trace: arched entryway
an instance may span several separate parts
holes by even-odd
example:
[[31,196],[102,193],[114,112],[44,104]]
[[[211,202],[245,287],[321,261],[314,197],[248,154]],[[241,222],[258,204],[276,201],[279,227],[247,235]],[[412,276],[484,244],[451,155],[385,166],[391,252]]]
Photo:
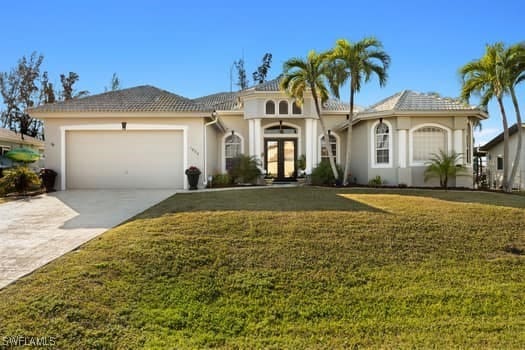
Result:
[[273,177],[277,181],[286,181],[295,180],[297,176],[297,170],[296,166],[298,154],[298,145],[299,129],[296,125],[280,123],[268,126],[264,128],[264,167],[267,173]]

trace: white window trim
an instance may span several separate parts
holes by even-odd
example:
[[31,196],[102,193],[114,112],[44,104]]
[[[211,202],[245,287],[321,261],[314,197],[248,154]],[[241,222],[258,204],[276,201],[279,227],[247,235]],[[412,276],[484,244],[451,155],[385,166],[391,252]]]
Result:
[[[341,144],[339,135],[336,133],[334,133],[333,130],[330,134],[330,136],[334,136],[336,140],[336,163],[339,164],[340,162],[340,144]],[[321,163],[322,143],[323,134],[318,135],[318,148],[317,163],[319,164]]]
[[473,151],[474,147],[473,136],[473,129],[472,124],[469,120],[467,123],[467,127],[466,134],[470,136],[471,137],[467,140],[465,141],[469,143],[470,144],[466,144],[464,148],[465,150],[469,150],[469,154],[464,157],[462,157],[466,164],[469,165],[473,165]]
[[[93,124],[60,126],[60,133],[61,144],[60,157],[60,173],[59,173],[61,181],[60,186],[61,190],[66,190],[66,132],[78,130],[87,131],[115,131],[122,130],[122,123],[110,123],[108,124]],[[183,132],[183,166],[182,173],[184,181],[184,189],[188,189],[188,185],[187,178],[184,171],[188,168],[188,126],[164,124],[137,124],[128,122],[126,126],[126,130],[179,130]]]
[[[225,173],[227,172],[226,165],[226,156],[225,151],[226,139],[232,135],[231,131],[230,133],[226,133],[222,138],[222,146],[221,150],[222,156],[222,172]],[[244,154],[244,146],[245,142],[244,138],[241,134],[237,132],[233,132],[233,135],[238,136],[241,140],[241,154]]]
[[387,125],[389,129],[389,149],[388,147],[389,155],[389,163],[376,163],[376,147],[375,140],[376,142],[375,135],[376,137],[375,131],[376,127],[380,124],[380,121],[376,121],[376,122],[372,124],[371,133],[371,160],[370,165],[371,163],[371,168],[393,168],[393,156],[394,134],[394,130],[391,123],[389,121],[383,120],[383,123]]
[[413,161],[413,134],[415,130],[426,127],[434,127],[443,129],[446,133],[447,152],[449,152],[453,149],[452,146],[452,130],[444,125],[436,123],[424,123],[414,127],[409,130],[409,162],[410,166],[425,166],[428,161]]
[[[274,116],[278,115],[278,105],[275,100],[271,99],[266,99],[264,103],[264,115]],[[274,103],[274,112],[276,113],[271,114],[267,113],[267,109],[266,106],[269,101],[270,103],[270,101]]]
[[[279,101],[277,105],[277,109],[276,111],[279,116],[290,116],[291,114],[291,108],[290,101],[288,100],[282,100],[284,99],[280,100]],[[280,105],[282,102],[286,102],[287,103],[287,107],[288,113],[285,113],[281,114],[280,111]]]

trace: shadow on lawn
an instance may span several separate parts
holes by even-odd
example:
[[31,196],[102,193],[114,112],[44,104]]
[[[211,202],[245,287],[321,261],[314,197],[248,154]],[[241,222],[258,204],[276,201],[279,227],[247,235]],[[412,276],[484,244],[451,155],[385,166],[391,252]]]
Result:
[[294,211],[354,211],[381,212],[381,210],[357,201],[338,196],[339,190],[330,188],[303,187],[301,188],[287,188],[222,191],[218,192],[184,193],[177,194],[158,204],[138,216],[142,218],[157,217],[166,213],[206,211],[275,211],[279,212]]

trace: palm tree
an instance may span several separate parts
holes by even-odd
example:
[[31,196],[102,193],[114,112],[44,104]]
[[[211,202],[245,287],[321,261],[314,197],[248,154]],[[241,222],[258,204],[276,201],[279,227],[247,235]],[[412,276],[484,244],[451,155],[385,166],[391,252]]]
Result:
[[424,175],[424,182],[433,177],[439,177],[441,187],[447,189],[448,187],[448,180],[450,177],[454,177],[464,172],[466,168],[461,164],[455,164],[461,159],[462,155],[457,153],[453,151],[449,154],[442,150],[440,150],[439,153],[433,153],[431,158],[425,170]]
[[296,99],[298,104],[302,104],[304,100],[304,94],[307,89],[310,89],[314,102],[317,114],[322,130],[331,168],[335,179],[339,178],[333,153],[329,143],[329,137],[320,109],[320,102],[323,103],[328,99],[329,93],[327,85],[328,81],[327,54],[323,52],[319,54],[312,50],[308,54],[305,60],[301,58],[292,58],[286,61],[283,66],[283,77],[280,84],[280,88],[290,96]]
[[471,61],[462,67],[460,71],[463,81],[461,93],[461,97],[468,102],[472,94],[479,94],[481,98],[480,104],[486,108],[490,100],[495,97],[500,109],[504,133],[504,149],[503,190],[508,192],[512,189],[509,183],[509,131],[505,108],[503,102],[503,97],[507,90],[507,82],[508,76],[506,68],[502,63],[502,57],[505,50],[503,43],[497,43],[492,45],[487,45],[485,53],[480,59]]
[[518,130],[517,137],[517,147],[514,161],[510,175],[509,184],[511,189],[518,169],[521,156],[522,144],[522,120],[518,101],[515,90],[516,85],[524,81],[525,81],[525,43],[520,43],[510,47],[510,48],[506,50],[504,56],[508,65],[509,75],[508,84],[509,84],[508,88],[516,114],[516,121]]
[[387,72],[391,59],[389,55],[382,50],[382,43],[374,37],[367,37],[355,43],[352,43],[344,39],[337,40],[335,48],[331,51],[330,58],[334,61],[331,65],[332,69],[331,84],[331,88],[335,96],[339,98],[339,87],[349,81],[350,91],[350,107],[347,134],[346,159],[344,174],[344,181],[347,185],[350,169],[352,133],[352,125],[354,110],[354,103],[355,93],[360,91],[363,82],[368,82],[374,74],[377,76],[381,87],[385,85],[388,77]]

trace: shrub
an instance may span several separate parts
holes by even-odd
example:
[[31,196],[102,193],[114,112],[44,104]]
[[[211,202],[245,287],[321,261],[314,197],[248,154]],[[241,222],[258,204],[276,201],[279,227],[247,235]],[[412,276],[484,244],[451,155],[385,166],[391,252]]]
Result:
[[336,165],[339,177],[337,180],[334,178],[332,170],[329,161],[324,160],[319,163],[317,167],[312,170],[311,177],[311,183],[314,185],[334,185],[337,183],[341,183],[343,171],[342,167],[340,165]]
[[213,176],[212,181],[212,186],[215,187],[227,186],[232,184],[232,178],[227,174],[217,174]]
[[262,163],[254,156],[241,155],[233,159],[233,164],[232,168],[228,172],[229,176],[233,179],[233,183],[253,183],[257,181],[257,179],[262,173],[260,169]]
[[6,172],[4,177],[0,179],[0,192],[4,195],[14,192],[24,194],[30,189],[39,187],[41,183],[39,178],[37,174],[30,169],[25,166],[18,166]]
[[383,183],[383,179],[382,181],[381,176],[378,175],[372,179],[369,180],[368,184],[371,186],[376,186],[374,187],[381,186]]

